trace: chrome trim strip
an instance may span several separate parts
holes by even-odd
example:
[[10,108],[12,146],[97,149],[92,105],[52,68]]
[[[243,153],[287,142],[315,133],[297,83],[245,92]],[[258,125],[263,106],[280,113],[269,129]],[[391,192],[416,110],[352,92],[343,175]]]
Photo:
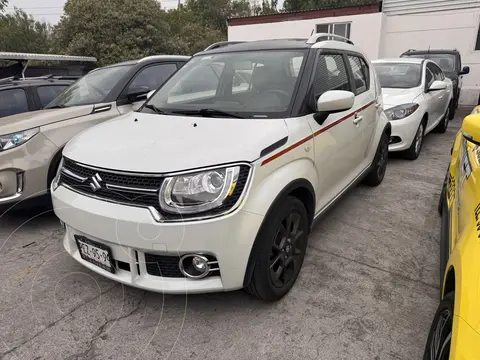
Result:
[[113,190],[123,191],[123,192],[144,193],[150,193],[154,194],[158,192],[160,190],[158,189],[145,189],[132,187],[122,186],[110,184],[106,184],[106,188]]
[[65,175],[70,176],[70,177],[83,183],[84,182],[88,180],[88,178],[87,177],[83,177],[76,174],[69,170],[64,167],[62,167],[61,170]]
[[21,192],[17,192],[17,193],[11,196],[3,198],[0,198],[0,203],[9,202],[18,198],[23,194]]
[[229,167],[240,165],[244,165],[249,166],[251,169],[252,167],[251,163],[243,161],[224,164],[215,165],[211,166],[179,171],[174,172],[158,173],[150,173],[132,172],[109,169],[91,166],[75,161],[64,156],[64,158],[78,166],[86,168],[97,171],[115,174],[133,176],[156,177],[166,177],[180,175],[185,174],[189,174],[206,171],[214,169]]

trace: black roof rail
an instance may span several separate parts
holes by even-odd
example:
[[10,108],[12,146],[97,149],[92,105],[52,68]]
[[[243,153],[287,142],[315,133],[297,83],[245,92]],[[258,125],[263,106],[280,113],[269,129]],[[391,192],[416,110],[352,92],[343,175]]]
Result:
[[315,33],[307,40],[307,44],[314,44],[323,41],[333,40],[342,41],[352,45],[354,45],[354,43],[349,39],[345,37],[338,35],[327,33]]
[[219,42],[212,44],[205,49],[203,50],[206,51],[216,49],[223,47],[224,47],[237,44],[244,43],[244,41],[221,41],[223,42]]

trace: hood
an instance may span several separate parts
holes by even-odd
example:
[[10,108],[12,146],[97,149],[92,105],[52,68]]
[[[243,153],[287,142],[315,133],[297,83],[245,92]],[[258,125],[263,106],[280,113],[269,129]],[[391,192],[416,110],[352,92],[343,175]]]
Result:
[[382,88],[382,92],[384,104],[385,109],[391,108],[391,107],[404,104],[411,103],[421,94],[421,89],[419,88],[400,89],[392,88]]
[[93,127],[78,135],[68,143],[63,152],[65,156],[75,161],[100,168],[134,172],[161,173],[179,171],[239,161],[253,161],[259,158],[263,149],[288,136],[288,131],[284,119],[240,119],[175,116],[148,114],[133,112]]
[[0,118],[0,134],[8,134],[33,128],[43,126],[56,122],[87,115],[91,113],[93,109],[93,105],[86,105],[84,106],[78,106],[59,109],[52,109],[42,110],[24,113],[2,118]]

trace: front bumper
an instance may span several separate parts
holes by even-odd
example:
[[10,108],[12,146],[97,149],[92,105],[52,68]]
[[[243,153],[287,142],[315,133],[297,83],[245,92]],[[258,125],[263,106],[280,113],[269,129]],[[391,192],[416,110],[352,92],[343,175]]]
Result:
[[449,360],[480,360],[480,334],[475,331],[468,323],[458,316],[455,315],[453,325],[452,342]]
[[[64,246],[68,253],[79,262],[91,270],[113,280],[142,289],[166,293],[194,293],[237,290],[243,287],[244,276],[253,243],[263,220],[263,216],[240,210],[222,217],[206,220],[177,223],[159,223],[154,220],[148,209],[117,204],[99,200],[78,193],[61,186],[51,193],[55,213],[66,226]],[[165,277],[153,275],[147,271],[145,254],[169,256],[178,256],[192,253],[202,253],[216,256],[221,274],[197,280],[181,277]],[[112,257],[117,261],[129,264],[130,271],[117,268],[113,274],[82,259],[76,244],[74,235],[79,235],[108,246],[112,249]]]
[[390,143],[389,147],[389,151],[391,152],[407,150],[412,144],[419,126],[421,122],[422,118],[421,114],[415,112],[410,116],[404,119],[389,121],[392,127],[391,132],[391,139],[395,139],[398,141],[394,143]]
[[48,192],[47,179],[50,162],[58,150],[58,147],[49,141],[42,133],[38,133],[31,139],[24,144],[17,147],[0,153],[0,206],[9,205],[18,202],[46,194]]

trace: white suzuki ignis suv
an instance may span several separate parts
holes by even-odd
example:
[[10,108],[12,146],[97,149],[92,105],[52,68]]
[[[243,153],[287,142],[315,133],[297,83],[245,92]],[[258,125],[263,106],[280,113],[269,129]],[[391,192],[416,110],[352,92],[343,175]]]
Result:
[[194,293],[246,289],[249,293],[268,301],[278,300],[291,289],[301,270],[312,225],[346,191],[362,180],[373,186],[380,184],[386,171],[390,125],[383,111],[381,90],[373,67],[361,50],[349,40],[330,34],[316,34],[306,41],[298,39],[216,44],[197,54],[164,84],[139,110],[98,125],[78,135],[66,145],[59,170],[51,188],[55,213],[65,225],[64,247],[72,257],[88,268],[111,279],[139,288],[166,293]]

